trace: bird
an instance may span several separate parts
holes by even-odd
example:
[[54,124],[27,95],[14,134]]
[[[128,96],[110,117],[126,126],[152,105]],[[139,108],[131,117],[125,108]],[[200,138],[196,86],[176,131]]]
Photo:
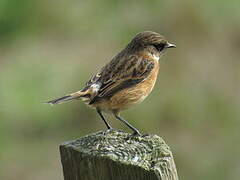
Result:
[[123,118],[120,116],[120,112],[142,102],[151,92],[157,79],[160,67],[160,59],[167,49],[176,47],[176,45],[168,42],[164,36],[152,31],[144,31],[135,35],[125,48],[112,58],[111,61],[104,66],[89,79],[83,88],[78,91],[47,102],[47,103],[52,105],[61,103],[66,101],[77,100],[81,100],[91,107],[96,109],[96,111],[105,124],[108,130],[113,128],[107,121],[103,113],[112,113],[116,119],[121,121],[133,131],[133,135],[141,135],[140,131]]

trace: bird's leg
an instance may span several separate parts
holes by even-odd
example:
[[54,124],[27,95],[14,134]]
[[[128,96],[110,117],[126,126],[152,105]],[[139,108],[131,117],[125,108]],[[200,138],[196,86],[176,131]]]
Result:
[[107,122],[100,109],[97,109],[97,113],[99,114],[101,118],[104,122],[108,129],[112,129],[112,128]]
[[133,130],[134,134],[133,132],[133,135],[139,135],[140,136],[141,135],[139,131],[139,130],[134,127],[129,123],[121,117],[119,115],[115,114],[114,115],[117,119],[121,121],[125,124],[132,130]]

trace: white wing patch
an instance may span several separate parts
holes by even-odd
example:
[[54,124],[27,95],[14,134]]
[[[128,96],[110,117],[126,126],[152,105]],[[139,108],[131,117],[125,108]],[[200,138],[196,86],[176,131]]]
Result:
[[93,93],[97,93],[98,92],[100,88],[100,84],[95,83],[90,86],[90,87],[93,92]]

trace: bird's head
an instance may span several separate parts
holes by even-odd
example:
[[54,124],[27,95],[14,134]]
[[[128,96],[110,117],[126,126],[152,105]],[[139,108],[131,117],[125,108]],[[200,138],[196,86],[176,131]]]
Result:
[[175,45],[170,43],[161,35],[155,32],[149,31],[143,31],[145,32],[138,33],[132,40],[129,45],[131,47],[137,50],[140,48],[148,48],[150,47],[154,49],[160,53],[161,55],[166,49],[170,48],[174,48],[177,46]]

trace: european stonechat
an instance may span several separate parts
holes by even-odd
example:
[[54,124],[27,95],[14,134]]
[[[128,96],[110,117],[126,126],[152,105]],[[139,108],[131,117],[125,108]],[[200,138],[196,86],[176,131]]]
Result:
[[168,48],[172,48],[176,47],[175,45],[170,43],[161,35],[155,32],[146,31],[138,33],[123,50],[119,53],[87,82],[84,88],[79,91],[72,93],[60,98],[47,102],[50,104],[58,104],[65,101],[76,99],[76,100],[80,99],[92,107],[94,107],[109,130],[112,128],[108,123],[102,113],[102,112],[112,112],[116,118],[126,124],[131,129],[132,129],[135,135],[140,135],[140,132],[134,127],[120,116],[120,111],[121,111],[141,102],[149,95],[153,88],[158,75],[160,62],[159,61],[160,58]]

